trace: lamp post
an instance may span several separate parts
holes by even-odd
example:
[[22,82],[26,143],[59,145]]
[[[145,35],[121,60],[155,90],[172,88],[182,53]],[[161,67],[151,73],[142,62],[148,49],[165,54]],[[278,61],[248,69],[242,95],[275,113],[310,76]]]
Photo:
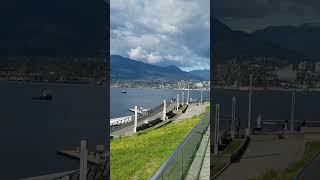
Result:
[[185,101],[184,96],[184,90],[182,93],[182,105],[184,105],[184,99]]
[[249,105],[248,110],[249,108],[248,113],[248,126],[247,130],[246,135],[249,136],[251,131],[251,105],[252,101],[251,103],[252,99],[252,74],[250,74],[250,79],[249,94]]
[[163,105],[164,103],[163,112],[163,116],[162,120],[165,121],[166,119],[166,100],[164,100]]
[[200,102],[201,104],[203,101],[202,92],[202,88],[201,86],[200,93],[201,93]]
[[235,110],[236,106],[235,108],[236,103],[236,99],[233,95],[232,102],[232,114],[231,129],[231,138],[233,139],[235,136]]
[[177,105],[176,110],[180,109],[179,108],[179,94],[177,94]]
[[133,130],[135,134],[137,131],[137,121],[138,117],[137,116],[138,110],[137,106],[135,106],[135,110],[134,123],[134,127]]
[[189,104],[189,99],[190,101],[189,96],[189,84],[188,82],[188,86],[187,97],[187,104]]
[[82,180],[86,180],[87,178],[87,160],[88,154],[87,145],[87,141],[85,140],[81,140],[80,153],[80,175],[79,179]]
[[291,112],[291,116],[290,127],[290,131],[293,132],[294,131],[294,127],[295,113],[295,92],[292,92],[292,97]]

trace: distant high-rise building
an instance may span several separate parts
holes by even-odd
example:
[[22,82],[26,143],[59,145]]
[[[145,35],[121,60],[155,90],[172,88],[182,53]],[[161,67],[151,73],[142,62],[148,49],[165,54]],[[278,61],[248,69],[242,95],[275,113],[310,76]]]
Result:
[[295,81],[297,78],[297,73],[296,71],[292,69],[291,65],[290,64],[289,66],[283,67],[276,70],[275,73],[277,76],[279,80],[286,81]]
[[307,70],[307,63],[308,62],[304,61],[300,63],[299,62],[298,68],[299,70],[303,70],[303,71]]
[[316,73],[320,73],[320,62],[316,62],[315,65],[315,71]]

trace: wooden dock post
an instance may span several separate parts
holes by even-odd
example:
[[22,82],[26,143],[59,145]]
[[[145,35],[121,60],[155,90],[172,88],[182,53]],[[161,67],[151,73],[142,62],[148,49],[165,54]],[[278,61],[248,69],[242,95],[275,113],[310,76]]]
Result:
[[135,113],[134,122],[134,126],[133,130],[135,134],[137,131],[137,119],[138,119],[137,115],[138,113],[138,109],[136,105],[135,108]]
[[81,140],[81,144],[80,148],[81,146],[80,155],[80,175],[79,179],[82,180],[86,180],[87,178],[87,161],[88,157],[87,142],[86,140]]

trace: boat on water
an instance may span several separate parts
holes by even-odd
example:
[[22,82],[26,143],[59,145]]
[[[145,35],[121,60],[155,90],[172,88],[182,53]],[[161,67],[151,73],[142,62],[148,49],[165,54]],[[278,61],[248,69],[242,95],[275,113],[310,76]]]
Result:
[[126,90],[122,90],[122,93],[126,93]]
[[40,100],[52,100],[53,98],[52,94],[51,94],[45,89],[43,89],[40,96],[39,97],[35,97],[31,99]]

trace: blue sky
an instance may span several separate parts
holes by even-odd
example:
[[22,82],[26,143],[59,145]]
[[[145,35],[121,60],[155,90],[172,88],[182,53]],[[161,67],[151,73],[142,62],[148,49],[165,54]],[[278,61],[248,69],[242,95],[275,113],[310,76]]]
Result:
[[188,71],[196,69],[210,69],[210,0],[110,0],[111,17],[110,48],[111,54],[115,54],[152,64],[165,66],[174,65],[184,70]]

